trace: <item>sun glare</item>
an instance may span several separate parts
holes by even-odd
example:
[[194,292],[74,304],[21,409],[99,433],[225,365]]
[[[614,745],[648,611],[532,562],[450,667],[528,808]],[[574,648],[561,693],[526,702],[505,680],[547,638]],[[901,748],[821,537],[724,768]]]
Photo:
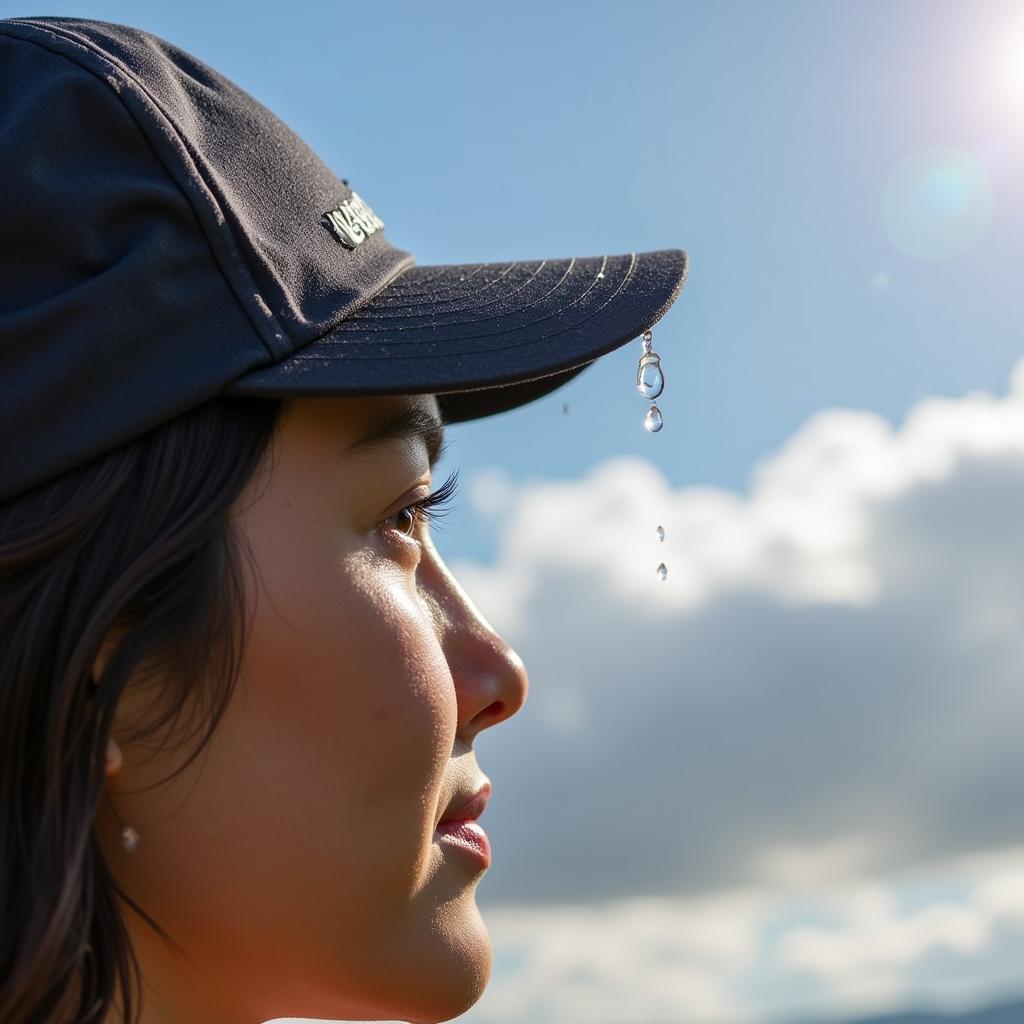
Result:
[[1012,102],[1017,110],[1024,116],[1024,17],[1020,17],[1002,36],[996,43],[992,68],[995,75],[995,85],[999,93]]

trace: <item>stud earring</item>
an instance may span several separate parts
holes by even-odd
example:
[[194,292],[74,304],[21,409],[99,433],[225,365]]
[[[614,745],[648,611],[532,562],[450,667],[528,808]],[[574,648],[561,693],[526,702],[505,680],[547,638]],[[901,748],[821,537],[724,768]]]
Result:
[[130,826],[123,826],[121,831],[122,843],[126,851],[133,852],[137,849],[141,842],[141,835],[136,829]]

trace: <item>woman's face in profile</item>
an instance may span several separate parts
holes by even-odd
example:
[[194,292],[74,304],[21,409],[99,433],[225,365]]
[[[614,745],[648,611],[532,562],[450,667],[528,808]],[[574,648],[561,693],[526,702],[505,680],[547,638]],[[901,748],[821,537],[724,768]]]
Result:
[[[103,807],[97,823],[104,854],[118,883],[182,945],[201,971],[174,954],[130,910],[125,910],[144,979],[143,1020],[253,1024],[277,1016],[425,1021],[450,1019],[477,1001],[491,973],[491,947],[474,895],[486,867],[479,857],[434,835],[439,820],[487,780],[472,749],[477,733],[515,714],[526,698],[527,676],[520,659],[483,619],[441,561],[423,520],[414,526],[403,509],[434,490],[424,439],[408,436],[349,451],[379,415],[411,408],[439,420],[434,396],[298,399],[286,417],[265,475],[257,474],[234,507],[237,524],[249,540],[259,578],[245,568],[253,617],[236,690],[205,751],[187,770],[157,789],[146,789],[183,761],[181,748],[158,753],[123,745],[121,766],[107,781],[119,818],[142,833],[142,845],[130,854],[120,846],[118,824]],[[113,736],[144,698],[128,689],[119,710]]]

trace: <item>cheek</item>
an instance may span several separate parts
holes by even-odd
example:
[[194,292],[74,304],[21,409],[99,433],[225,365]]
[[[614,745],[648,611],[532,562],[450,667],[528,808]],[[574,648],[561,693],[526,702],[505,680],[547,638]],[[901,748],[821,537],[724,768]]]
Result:
[[312,780],[346,826],[363,833],[370,824],[384,843],[389,841],[406,850],[430,834],[443,772],[452,753],[457,715],[455,692],[450,671],[428,615],[418,599],[410,569],[380,559],[319,564],[317,569],[266,582],[276,587],[261,604],[242,670],[261,720],[270,765],[295,766],[295,785]]

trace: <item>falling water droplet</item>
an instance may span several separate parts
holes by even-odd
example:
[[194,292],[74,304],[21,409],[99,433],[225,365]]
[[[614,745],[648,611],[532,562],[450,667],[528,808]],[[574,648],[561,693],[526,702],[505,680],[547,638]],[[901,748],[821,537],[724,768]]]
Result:
[[569,406],[567,403],[563,403],[562,408],[563,414],[568,414],[569,412]]
[[660,357],[654,353],[648,353],[643,356],[639,362],[638,367],[637,388],[644,398],[652,400],[660,396],[664,387],[664,376],[660,368]]
[[[638,363],[636,385],[641,395],[652,403],[645,416],[643,423],[645,430],[654,433],[660,431],[663,426],[663,417],[661,412],[653,400],[661,395],[664,388],[664,376],[660,368],[660,356],[652,350],[652,331],[645,330],[642,337],[643,353]],[[662,562],[655,571],[663,582],[667,577],[667,567]],[[659,524],[656,531],[659,543],[665,540],[665,529]]]

